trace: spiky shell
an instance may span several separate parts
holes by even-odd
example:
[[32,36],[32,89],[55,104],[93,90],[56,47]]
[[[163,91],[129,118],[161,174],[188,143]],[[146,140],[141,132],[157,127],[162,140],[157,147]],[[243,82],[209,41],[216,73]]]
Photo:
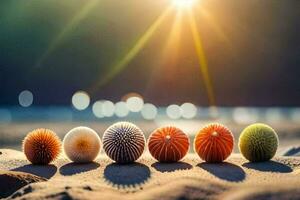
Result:
[[142,154],[144,150],[145,144],[145,138],[142,130],[135,125],[131,123],[127,122],[118,122],[109,127],[104,133],[103,138],[103,148],[106,153],[110,158],[118,163],[129,163],[133,162],[139,158]]
[[27,159],[33,164],[37,164],[44,165],[48,164],[56,159],[59,155],[61,151],[61,142],[59,138],[56,134],[56,133],[48,129],[37,129],[27,134],[23,141],[23,151]]
[[187,135],[181,130],[178,128],[170,126],[166,127],[164,127],[156,129],[150,136],[148,142],[148,148],[151,155],[156,159],[161,162],[176,162],[182,159],[187,153],[189,149],[189,139]]
[[223,125],[215,123],[206,126],[199,131],[194,140],[194,149],[200,157],[202,159],[206,161],[207,162],[221,162],[225,160],[232,152],[234,144],[234,138],[232,133],[228,128]]
[[101,146],[101,142],[100,138],[96,132],[92,129],[87,127],[76,127],[68,132],[65,136],[63,142],[64,151],[67,156],[71,161],[79,163],[91,162],[92,161],[96,158],[100,151]]
[[258,124],[253,124],[245,128],[242,132],[239,138],[239,147],[240,151],[244,157],[250,161],[255,162],[266,161],[272,159],[275,154],[277,150],[279,141],[278,138],[277,134],[274,129],[269,126],[265,124],[257,123]]

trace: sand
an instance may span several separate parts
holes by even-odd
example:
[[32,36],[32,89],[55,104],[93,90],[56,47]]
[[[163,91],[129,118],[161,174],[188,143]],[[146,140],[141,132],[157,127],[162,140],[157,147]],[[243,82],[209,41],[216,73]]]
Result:
[[[7,196],[7,199],[121,199],[129,200],[134,199],[231,199],[300,199],[300,158],[279,156],[268,162],[258,163],[250,163],[239,154],[234,154],[222,164],[209,164],[201,161],[197,155],[193,154],[188,154],[181,162],[170,164],[161,164],[152,159],[147,152],[135,163],[127,165],[119,165],[110,160],[102,153],[95,162],[86,164],[78,164],[70,163],[63,155],[51,165],[45,166],[35,166],[30,164],[25,158],[22,152],[8,149],[0,149],[0,169],[1,197]],[[16,185],[7,184],[7,176],[17,176],[23,180],[21,187],[15,179]]]

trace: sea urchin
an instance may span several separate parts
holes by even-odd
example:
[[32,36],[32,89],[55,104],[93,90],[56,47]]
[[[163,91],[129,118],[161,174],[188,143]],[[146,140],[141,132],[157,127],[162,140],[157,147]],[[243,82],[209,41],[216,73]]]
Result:
[[104,133],[103,138],[103,148],[106,153],[110,158],[118,163],[128,163],[133,162],[139,158],[142,154],[144,150],[145,144],[145,138],[142,130],[135,125],[131,123],[127,122],[118,122],[109,127]]
[[90,162],[94,160],[97,156],[99,153],[101,145],[101,141],[99,136],[98,135],[93,129],[86,127],[76,127],[68,132],[65,136],[63,142],[64,151],[68,158],[74,162],[81,163]]
[[206,161],[207,162],[221,162],[225,160],[231,153],[233,149],[234,144],[234,140],[233,135],[230,130],[226,127],[220,124],[214,123],[215,124],[210,124],[201,129],[196,136],[194,142],[194,148],[197,153],[200,157],[202,159]]
[[182,131],[175,127],[169,126],[167,127],[159,128],[154,131],[150,136],[148,142],[148,146],[150,154],[156,159],[161,162],[176,162],[182,159],[187,153],[189,149],[189,139],[187,135]]
[[23,151],[29,161],[33,164],[40,164],[44,165],[48,164],[56,159],[60,153],[61,149],[61,142],[57,135],[52,131],[48,129],[37,129],[27,134],[27,135],[23,141]]
[[256,123],[258,124],[253,124],[245,128],[242,132],[239,139],[239,147],[240,151],[245,158],[252,162],[257,162],[270,160],[275,154],[277,150],[278,144],[278,138],[277,133],[269,126],[264,124]]

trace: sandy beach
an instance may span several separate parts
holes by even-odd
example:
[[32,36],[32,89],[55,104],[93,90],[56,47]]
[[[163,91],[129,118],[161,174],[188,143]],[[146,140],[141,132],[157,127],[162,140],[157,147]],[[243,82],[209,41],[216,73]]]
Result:
[[[126,199],[300,199],[300,158],[279,156],[268,162],[256,163],[250,163],[239,154],[233,154],[224,163],[218,164],[210,164],[203,162],[196,154],[188,154],[181,162],[169,164],[164,164],[156,162],[147,152],[135,163],[127,165],[120,165],[116,164],[105,156],[102,152],[95,162],[84,164],[74,164],[67,160],[64,155],[50,165],[46,166],[35,166],[30,164],[25,158],[22,152],[14,150],[5,149],[1,149],[0,162],[0,167],[1,171],[0,180],[1,185],[0,194],[2,198],[13,199]],[[10,184],[13,180],[16,184]]]
[[0,0],[0,199],[11,200],[163,200],[300,200],[300,0],[227,0],[22,0]]
[[[75,164],[69,161],[63,154],[54,162],[46,166],[31,165],[20,150],[23,139],[28,132],[36,128],[44,127],[54,130],[62,138],[72,128],[83,124],[92,128],[98,132],[101,138],[104,131],[112,122],[92,122],[86,123],[74,122],[70,123],[48,122],[27,122],[25,123],[13,123],[0,125],[1,144],[0,149],[0,198],[15,199],[96,199],[141,199],[266,199],[300,199],[300,177],[299,136],[300,125],[294,123],[272,124],[278,134],[280,141],[280,145],[275,158],[271,161],[259,163],[250,163],[240,155],[237,146],[239,134],[245,126],[232,123],[226,123],[235,136],[235,142],[234,153],[222,164],[208,164],[201,160],[194,152],[191,144],[189,153],[181,162],[169,164],[157,163],[146,150],[141,158],[131,165],[120,165],[116,164],[106,156],[102,150],[100,155],[93,163],[81,164]],[[196,121],[177,121],[176,125],[186,132],[192,142],[197,129],[210,121]],[[169,121],[162,121],[158,122],[140,122],[136,124],[143,129],[146,139],[155,128],[171,123]]]

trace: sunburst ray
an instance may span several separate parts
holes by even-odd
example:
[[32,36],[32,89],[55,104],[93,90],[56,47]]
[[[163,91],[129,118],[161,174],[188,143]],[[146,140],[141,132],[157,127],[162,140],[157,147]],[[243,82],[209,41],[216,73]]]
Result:
[[201,74],[203,78],[208,97],[208,99],[210,106],[215,106],[216,104],[215,96],[214,94],[213,83],[212,81],[209,73],[207,61],[203,47],[202,41],[197,25],[194,14],[191,9],[190,11],[189,14],[189,23],[191,28],[192,34],[194,40],[195,48],[199,63]]
[[47,49],[37,62],[35,66],[36,67],[41,67],[43,63],[56,49],[73,30],[84,20],[93,8],[98,4],[100,0],[91,0],[86,3],[86,4],[70,21],[65,27],[50,43],[48,48]]
[[156,31],[170,12],[171,11],[171,7],[167,7],[163,12],[154,22],[147,30],[138,40],[132,48],[126,53],[124,57],[120,59],[121,60],[114,65],[113,65],[103,78],[100,81],[93,85],[91,89],[90,88],[91,93],[95,92],[100,87],[104,85],[108,82],[118,74],[126,67],[127,67],[129,63],[133,60],[144,47],[151,38]]

